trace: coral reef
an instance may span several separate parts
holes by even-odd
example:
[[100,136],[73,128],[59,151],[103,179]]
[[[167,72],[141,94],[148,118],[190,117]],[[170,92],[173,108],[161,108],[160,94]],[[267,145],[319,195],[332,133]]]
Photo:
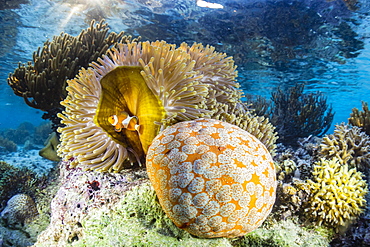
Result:
[[81,225],[84,218],[91,213],[94,208],[98,208],[105,207],[109,209],[123,197],[127,191],[147,180],[142,181],[145,176],[145,170],[133,171],[120,174],[112,173],[102,173],[91,171],[85,172],[80,169],[72,169],[69,164],[71,162],[60,162],[60,181],[57,187],[58,191],[53,196],[51,203],[51,213],[50,224],[46,230],[38,236],[38,242],[42,246],[63,246],[76,241],[84,236],[88,232],[83,229]]
[[178,123],[166,129],[155,138],[149,149],[147,157],[147,172],[164,210],[179,228],[183,229],[194,235],[205,238],[226,237],[232,237],[241,236],[259,227],[269,214],[275,201],[275,191],[276,187],[275,174],[275,168],[271,157],[265,146],[255,137],[243,130],[231,124],[212,119],[198,119]]
[[32,171],[28,169],[24,168],[25,169],[20,169],[10,165],[4,161],[0,161],[0,210],[5,206],[4,203],[11,197],[16,194],[21,193],[25,193],[34,196],[35,192],[35,187],[37,183],[42,182],[43,178],[38,178],[36,174]]
[[356,126],[360,128],[368,135],[370,135],[370,113],[367,102],[362,102],[362,111],[358,110],[360,109],[354,108],[352,109],[352,113],[350,114],[350,118],[348,119],[348,123],[353,126]]
[[[330,246],[335,247],[350,247],[354,246],[369,247],[370,245],[370,209],[369,205],[368,205],[365,213],[360,215],[360,216],[356,222],[352,225],[350,227],[347,231],[341,234],[330,243]],[[370,198],[369,192],[367,195],[367,202],[369,202]]]
[[33,55],[33,61],[27,64],[20,64],[10,76],[9,74],[8,83],[16,95],[23,97],[28,106],[48,112],[43,117],[52,119],[54,124],[58,125],[60,121],[56,118],[56,112],[60,112],[63,108],[59,103],[67,96],[66,85],[66,80],[73,78],[82,67],[86,67],[107,51],[107,49],[117,42],[124,42],[130,39],[130,37],[124,36],[123,32],[118,34],[114,32],[107,34],[109,30],[104,20],[97,24],[93,21],[88,29],[83,31],[76,37],[63,33],[59,36],[54,36],[52,41],[46,41],[41,49],[40,47]]
[[[214,118],[230,122],[255,132],[262,141],[267,143],[269,148],[273,149],[277,137],[273,127],[267,120],[258,118],[250,124],[245,122],[254,117],[248,113],[247,105],[241,102],[242,93],[235,81],[236,73],[233,60],[225,54],[215,52],[213,47],[194,44],[190,47],[184,43],[178,48],[163,41],[134,43],[118,44],[108,52],[108,56],[104,56],[87,69],[82,69],[76,78],[68,81],[68,97],[61,103],[67,109],[58,115],[66,126],[58,129],[61,134],[61,143],[58,153],[65,161],[74,157],[73,165],[77,165],[85,169],[95,169],[101,171],[111,171],[118,172],[124,168],[130,167],[135,164],[142,164],[148,147],[153,139],[161,129],[180,121],[195,119],[201,117]],[[137,119],[138,125],[136,129],[122,128],[118,133],[110,121],[114,115],[119,116],[124,115],[131,119]]]
[[23,122],[15,129],[7,129],[3,131],[2,135],[6,138],[12,141],[17,144],[24,144],[26,141],[31,139],[31,135],[34,131],[34,127],[35,128],[31,123],[27,122]]
[[45,145],[45,140],[47,140],[49,136],[52,132],[52,125],[50,121],[46,121],[38,126],[36,126],[34,132],[32,140],[33,140],[34,144],[41,145]]
[[[33,186],[27,193],[32,194],[32,198],[34,198],[37,203],[37,212],[35,207],[35,203],[31,200],[29,196],[19,196],[19,194],[14,198],[9,200],[8,206],[2,213],[4,217],[2,217],[0,227],[0,238],[3,242],[3,247],[12,246],[31,246],[36,240],[38,235],[43,231],[44,231],[49,224],[50,220],[50,202],[55,193],[57,181],[55,174],[57,170],[54,170],[49,173],[47,178],[43,178],[43,180],[33,184]],[[21,203],[14,208],[13,206],[9,207],[9,204],[13,204],[17,201]],[[21,185],[12,184],[11,186],[16,186],[21,187]],[[23,197],[25,201],[20,201],[17,199],[22,199]],[[22,204],[26,202],[27,205]]]
[[303,92],[304,88],[304,84],[298,84],[284,92],[280,87],[277,91],[272,93],[272,98],[273,104],[271,116],[271,123],[276,126],[276,129],[279,135],[279,141],[288,144],[294,145],[298,138],[307,137],[310,135],[320,136],[326,133],[332,122],[334,114],[326,102],[326,98],[320,92],[305,94]]
[[13,152],[17,151],[17,147],[16,143],[15,143],[12,141],[8,139],[1,136],[0,137],[0,147],[2,147],[6,150],[5,151],[9,152]]
[[334,134],[330,134],[323,137],[320,147],[318,151],[320,156],[325,158],[329,160],[336,157],[341,164],[347,164],[351,167],[355,167],[361,171],[368,172],[369,165],[370,159],[370,136],[366,135],[359,127],[355,126],[351,127],[343,123],[335,126]]
[[349,168],[348,164],[341,164],[337,158],[334,158],[330,160],[322,159],[314,164],[312,175],[313,175],[313,179],[307,181],[311,191],[311,196],[305,208],[308,216],[313,218],[316,223],[331,226],[338,229],[347,226],[355,221],[359,215],[363,212],[366,204],[365,196],[368,192],[367,182],[363,178],[363,174],[354,168]]
[[[106,208],[96,209],[82,221],[82,228],[87,230],[82,238],[75,242],[76,246],[96,245],[113,246],[219,246],[232,247],[231,243],[226,239],[222,238],[214,239],[201,239],[193,237],[185,231],[178,229],[164,213],[156,198],[154,190],[147,182],[136,188],[126,193],[124,197],[115,205],[109,209]],[[113,232],[120,232],[113,239],[112,236]]]
[[33,218],[38,215],[38,212],[34,201],[29,195],[25,194],[17,194],[9,199],[6,206],[0,214],[0,218],[7,227],[13,228],[24,225],[25,221],[29,221]]

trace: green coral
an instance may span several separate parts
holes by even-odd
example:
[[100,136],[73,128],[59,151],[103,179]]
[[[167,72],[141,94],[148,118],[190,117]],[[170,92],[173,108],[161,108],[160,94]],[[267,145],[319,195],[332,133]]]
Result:
[[359,127],[368,135],[370,135],[370,113],[367,102],[362,102],[362,111],[359,111],[359,109],[355,108],[352,109],[352,114],[351,112],[350,117],[348,120],[349,124]]
[[334,134],[326,135],[322,140],[319,150],[319,156],[323,157],[329,160],[335,157],[342,164],[347,164],[351,167],[356,167],[358,170],[365,171],[368,166],[369,168],[370,156],[370,136],[366,135],[360,128],[355,126],[351,127],[343,123],[335,126]]
[[314,164],[312,175],[313,179],[307,181],[309,185],[311,193],[310,199],[305,207],[309,217],[313,217],[316,223],[320,225],[322,224],[337,228],[347,225],[356,219],[364,210],[366,203],[365,197],[368,192],[366,181],[363,178],[363,174],[354,168],[351,169],[347,164],[342,165],[337,158],[330,160],[322,159]]

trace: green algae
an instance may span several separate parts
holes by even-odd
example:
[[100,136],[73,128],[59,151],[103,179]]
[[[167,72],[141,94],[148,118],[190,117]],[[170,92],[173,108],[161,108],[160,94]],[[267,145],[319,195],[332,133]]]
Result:
[[109,208],[94,208],[89,214],[81,223],[84,230],[82,237],[70,243],[70,246],[133,246],[137,247],[156,246],[187,246],[191,247],[196,246],[219,246],[223,247],[232,246],[240,247],[244,246],[257,247],[295,247],[299,246],[312,247],[329,246],[328,236],[324,232],[321,236],[316,229],[307,229],[300,227],[291,220],[287,220],[276,222],[270,222],[241,238],[229,239],[225,238],[209,239],[199,239],[176,227],[163,211],[150,184],[145,183],[126,193],[120,202]]
[[166,216],[156,198],[155,192],[149,184],[144,184],[126,193],[123,199],[117,204],[111,208],[104,208],[92,210],[87,218],[82,222],[82,226],[85,230],[82,238],[70,244],[73,246],[136,246],[140,247],[149,246],[227,246],[232,246],[228,239],[223,238],[215,239],[201,239],[193,237],[188,233],[176,227],[168,217]]
[[321,228],[317,229],[307,229],[299,226],[291,220],[284,220],[275,222],[268,226],[265,224],[261,227],[243,237],[243,238],[233,241],[234,245],[240,247],[244,246],[253,247],[324,247],[329,246],[330,235],[327,231],[323,231]]

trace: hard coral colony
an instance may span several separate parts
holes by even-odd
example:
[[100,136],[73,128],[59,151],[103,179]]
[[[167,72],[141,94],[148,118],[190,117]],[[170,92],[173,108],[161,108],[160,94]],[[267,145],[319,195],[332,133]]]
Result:
[[241,236],[252,231],[261,225],[270,212],[275,201],[276,179],[275,168],[271,156],[265,146],[254,136],[234,125],[212,119],[198,119],[192,121],[180,122],[166,129],[155,138],[149,149],[147,157],[147,172],[164,210],[177,226],[197,236],[210,238],[217,237],[232,237]]
[[331,226],[338,227],[347,225],[356,219],[364,210],[366,203],[365,195],[368,193],[367,181],[362,178],[363,175],[354,168],[350,169],[348,164],[341,164],[340,159],[334,158],[330,160],[322,159],[320,161],[316,162],[313,168],[313,180],[308,180],[308,182],[312,195],[305,210],[309,213],[309,215],[314,217],[318,224],[323,224]]

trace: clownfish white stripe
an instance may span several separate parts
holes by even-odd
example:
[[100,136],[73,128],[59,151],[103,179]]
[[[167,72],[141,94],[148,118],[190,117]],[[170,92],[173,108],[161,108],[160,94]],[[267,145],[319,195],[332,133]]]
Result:
[[112,124],[113,125],[117,125],[118,123],[118,116],[116,115],[111,116],[113,117],[114,121]]
[[131,116],[133,117],[128,117],[126,118],[121,122],[124,127],[124,128],[128,128],[128,126],[130,123],[132,119],[134,119],[138,120],[136,116]]

